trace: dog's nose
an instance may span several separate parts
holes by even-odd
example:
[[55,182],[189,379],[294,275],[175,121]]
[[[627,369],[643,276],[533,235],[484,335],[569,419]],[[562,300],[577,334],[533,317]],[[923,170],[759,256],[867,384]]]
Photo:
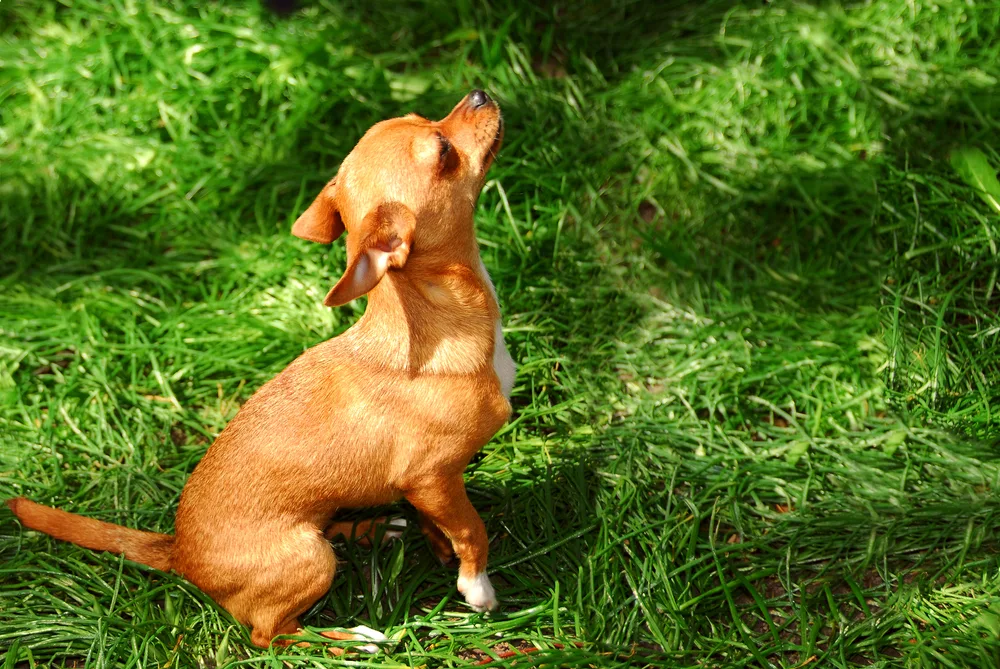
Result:
[[468,97],[468,103],[474,108],[478,108],[488,104],[491,100],[489,96],[481,89],[476,89],[471,91]]

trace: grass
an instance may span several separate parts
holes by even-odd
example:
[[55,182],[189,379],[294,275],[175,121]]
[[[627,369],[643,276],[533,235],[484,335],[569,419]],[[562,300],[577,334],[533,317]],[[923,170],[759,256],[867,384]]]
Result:
[[[984,193],[1000,164],[1000,5],[982,1],[572,3],[308,3],[284,18],[251,3],[3,1],[0,13],[0,496],[22,495],[111,521],[167,532],[186,476],[243,400],[303,350],[346,329],[364,307],[325,309],[321,298],[344,265],[343,245],[321,248],[290,237],[290,224],[369,124],[408,111],[441,116],[472,86],[486,87],[503,103],[509,137],[476,212],[478,233],[504,309],[509,347],[520,364],[512,420],[469,467],[467,487],[491,534],[491,568],[504,608],[492,617],[470,613],[416,530],[377,551],[338,545],[342,566],[330,592],[305,618],[312,628],[365,624],[400,637],[395,648],[374,656],[335,657],[323,647],[260,650],[249,645],[247,632],[183,580],[27,532],[0,511],[0,663],[3,667],[458,666],[485,660],[495,665],[620,667],[995,666],[1000,662],[1000,531],[998,207]],[[958,148],[984,158],[978,182],[952,161]]]

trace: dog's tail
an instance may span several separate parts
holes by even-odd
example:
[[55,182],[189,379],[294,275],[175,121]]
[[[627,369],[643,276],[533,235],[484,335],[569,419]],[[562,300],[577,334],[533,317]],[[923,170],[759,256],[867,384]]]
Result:
[[25,526],[65,541],[94,550],[103,550],[118,554],[124,554],[127,559],[164,571],[170,571],[174,536],[131,529],[38,504],[23,498],[14,498],[5,502]]

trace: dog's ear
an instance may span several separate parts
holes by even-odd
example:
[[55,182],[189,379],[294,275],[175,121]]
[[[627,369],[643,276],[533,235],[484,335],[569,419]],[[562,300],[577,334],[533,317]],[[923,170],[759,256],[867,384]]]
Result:
[[347,247],[348,265],[342,277],[325,298],[326,306],[339,306],[357,298],[373,289],[385,275],[389,268],[400,268],[405,264],[411,247],[416,216],[405,206],[399,203],[387,203],[381,205],[364,217],[359,230],[349,233]]
[[345,228],[335,202],[333,194],[336,179],[326,185],[306,211],[302,213],[293,225],[292,234],[300,238],[318,243],[329,244],[335,240],[344,232]]

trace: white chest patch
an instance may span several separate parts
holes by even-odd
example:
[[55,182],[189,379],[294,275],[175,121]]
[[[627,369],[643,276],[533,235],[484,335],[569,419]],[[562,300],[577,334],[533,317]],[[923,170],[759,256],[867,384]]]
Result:
[[506,348],[503,336],[501,319],[497,319],[495,326],[495,341],[493,357],[493,362],[494,370],[500,382],[501,388],[505,397],[509,400],[516,375],[516,365]]
[[[509,399],[513,386],[516,374],[516,366],[505,345],[502,328],[502,321],[499,317],[495,324],[495,339],[493,355],[493,366],[501,387],[504,396]],[[487,270],[480,258],[479,270],[496,301],[496,292]]]

